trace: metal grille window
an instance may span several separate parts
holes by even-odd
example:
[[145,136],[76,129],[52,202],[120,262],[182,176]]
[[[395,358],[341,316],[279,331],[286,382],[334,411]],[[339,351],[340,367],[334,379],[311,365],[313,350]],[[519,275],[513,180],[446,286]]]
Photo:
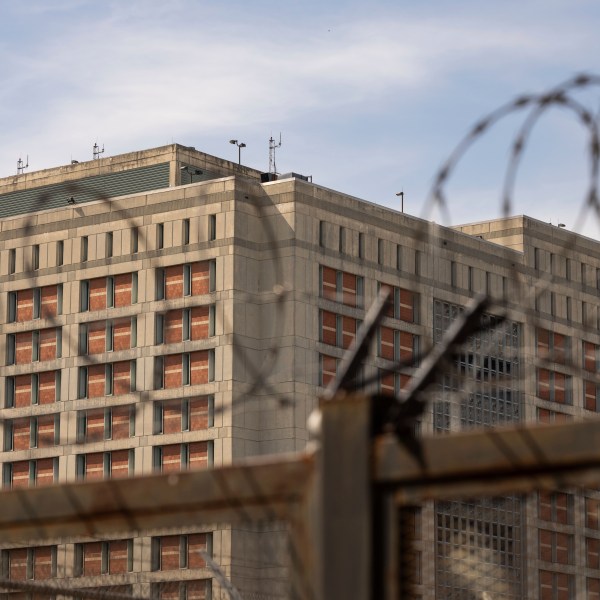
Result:
[[[523,554],[522,501],[517,495],[468,501],[437,502],[435,506],[436,550],[435,566],[436,576],[436,595],[443,597],[466,597],[478,582],[468,582],[461,575],[461,562],[467,552],[473,565],[473,572],[484,578],[493,569],[500,569],[508,591],[503,598],[515,600],[523,596],[522,558]],[[476,426],[489,426],[518,421],[522,418],[521,397],[519,390],[520,350],[520,325],[507,320],[503,321],[489,315],[484,317],[490,327],[468,338],[455,362],[455,372],[446,374],[441,383],[438,398],[432,405],[434,431],[445,431]],[[461,307],[435,299],[433,319],[434,342],[439,343],[448,328],[461,311]]]

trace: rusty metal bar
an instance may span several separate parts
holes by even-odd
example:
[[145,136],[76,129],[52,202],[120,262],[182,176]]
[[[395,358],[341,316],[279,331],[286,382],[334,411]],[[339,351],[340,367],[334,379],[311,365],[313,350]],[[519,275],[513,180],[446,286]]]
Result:
[[296,503],[301,502],[314,472],[315,458],[310,454],[296,454],[269,459],[255,458],[224,468],[156,475],[129,479],[67,484],[27,489],[17,489],[0,493],[0,539],[3,544],[34,540],[81,536],[97,537],[106,534],[147,530],[166,527],[182,527],[190,524],[235,523],[266,519],[265,515],[285,520]]
[[402,504],[418,503],[424,500],[533,491],[535,489],[588,484],[593,480],[600,481],[600,420],[592,420],[584,422],[491,429],[420,438],[424,466],[393,434],[384,434],[378,437],[374,446],[374,480],[379,484],[397,487],[396,498]]

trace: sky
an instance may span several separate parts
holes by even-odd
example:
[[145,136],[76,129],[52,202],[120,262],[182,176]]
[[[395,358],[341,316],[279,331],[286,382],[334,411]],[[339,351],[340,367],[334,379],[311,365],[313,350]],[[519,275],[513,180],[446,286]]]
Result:
[[[449,216],[425,210],[434,175],[458,143],[482,116],[523,93],[540,93],[580,72],[600,73],[600,3],[596,0],[507,0],[492,2],[465,0],[361,0],[251,0],[30,0],[23,2],[0,1],[0,177],[15,175],[18,159],[29,157],[29,171],[91,159],[94,142],[104,146],[106,156],[178,142],[221,157],[237,161],[237,150],[228,140],[243,141],[242,164],[268,171],[268,138],[283,139],[276,156],[278,171],[311,175],[315,183],[399,210],[398,192],[404,191],[404,211],[449,225],[499,217],[502,185],[512,142],[527,113],[513,113],[477,140],[453,170],[446,188]],[[573,228],[589,182],[588,133],[568,110],[553,108],[543,115],[533,132],[518,173],[511,211]],[[600,87],[576,93],[574,97],[596,115],[600,112]],[[579,231],[600,240],[600,227],[591,216]]]

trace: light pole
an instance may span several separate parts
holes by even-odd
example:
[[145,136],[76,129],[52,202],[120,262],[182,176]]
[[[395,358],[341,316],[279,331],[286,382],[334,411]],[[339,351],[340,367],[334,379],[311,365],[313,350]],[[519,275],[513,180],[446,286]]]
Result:
[[246,144],[242,142],[238,142],[238,140],[232,139],[231,141],[230,139],[230,144],[236,145],[238,148],[238,164],[241,165],[241,148],[245,148]]
[[401,198],[401,212],[404,213],[404,192],[403,191],[395,194],[397,196]]

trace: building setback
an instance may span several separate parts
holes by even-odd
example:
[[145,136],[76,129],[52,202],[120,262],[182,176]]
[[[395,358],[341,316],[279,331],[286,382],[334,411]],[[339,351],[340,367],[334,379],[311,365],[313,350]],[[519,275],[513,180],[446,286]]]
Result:
[[[320,391],[330,380],[380,286],[391,286],[394,296],[362,374],[381,392],[397,393],[411,375],[411,368],[390,375],[384,370],[399,358],[410,362],[438,341],[460,309],[475,293],[484,292],[506,304],[506,317],[495,330],[471,339],[456,363],[456,373],[445,378],[420,424],[422,434],[519,421],[561,421],[598,412],[600,395],[595,381],[600,358],[600,243],[524,216],[446,228],[320,186],[294,173],[271,181],[258,172],[178,144],[0,179],[0,397],[3,450],[1,457],[3,489],[225,465],[248,456],[303,450],[307,440],[306,422]],[[418,592],[421,598],[466,598],[470,589],[493,589],[501,599],[600,597],[600,494],[587,490],[425,505],[415,513],[420,566]],[[97,584],[124,592],[190,600],[211,598],[211,575],[197,550],[209,551],[246,597],[286,597],[286,570],[261,543],[261,531],[224,528],[195,528],[163,535],[98,541],[76,539],[59,545],[2,549],[2,575],[15,579],[78,578],[78,586]],[[465,554],[476,556],[475,582],[464,574]],[[459,393],[466,383],[476,385],[476,392]]]

